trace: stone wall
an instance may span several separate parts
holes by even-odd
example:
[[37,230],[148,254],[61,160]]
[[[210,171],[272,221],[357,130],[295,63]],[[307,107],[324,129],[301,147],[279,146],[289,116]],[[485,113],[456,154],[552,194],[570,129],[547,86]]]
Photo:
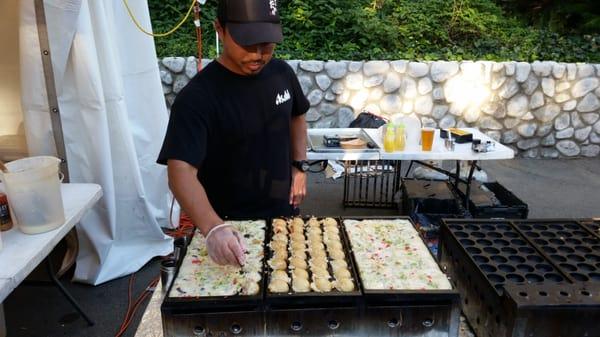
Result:
[[[386,116],[398,113],[418,115],[424,124],[431,124],[441,128],[474,126],[516,150],[519,156],[528,158],[599,157],[600,150],[600,64],[569,64],[553,62],[446,62],[372,61],[364,62],[342,61],[295,61],[288,61],[296,73],[303,90],[312,105],[305,118],[312,128],[346,127],[362,109]],[[196,72],[197,62],[195,58],[170,57],[159,60],[162,81],[168,107],[172,103],[176,95]],[[210,60],[203,60],[204,65]]]

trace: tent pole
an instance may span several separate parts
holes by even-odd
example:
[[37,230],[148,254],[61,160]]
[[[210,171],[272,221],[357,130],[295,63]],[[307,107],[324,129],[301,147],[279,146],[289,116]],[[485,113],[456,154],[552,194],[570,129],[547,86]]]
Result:
[[34,4],[40,49],[44,74],[49,109],[56,150],[58,157],[61,161],[60,165],[60,169],[64,176],[64,182],[69,183],[69,175],[66,152],[60,113],[57,96],[52,65],[46,20],[43,0],[35,0]]

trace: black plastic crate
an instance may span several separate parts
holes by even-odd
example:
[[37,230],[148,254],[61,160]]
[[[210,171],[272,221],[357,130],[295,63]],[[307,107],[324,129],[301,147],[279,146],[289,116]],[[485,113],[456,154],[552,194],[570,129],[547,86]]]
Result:
[[402,202],[401,213],[407,215],[411,215],[415,213],[438,214],[461,214],[461,209],[460,204],[447,181],[431,180],[403,179],[402,188]]
[[[497,182],[491,182],[485,183],[473,182],[471,186],[469,202],[469,210],[474,218],[489,219],[527,219],[529,211],[528,205],[499,183]],[[466,187],[461,185],[457,193],[464,198]],[[488,191],[493,193],[493,197],[488,203],[485,197]]]
[[[583,225],[583,221],[571,220],[445,220],[441,228],[440,251],[440,264],[446,269],[454,284],[461,294],[463,311],[479,337],[554,336],[570,337],[581,336],[597,336],[597,322],[600,318],[600,275],[592,270],[600,259],[600,246],[594,236],[588,234]],[[562,263],[563,256],[569,264]],[[546,242],[536,241],[543,238]]]

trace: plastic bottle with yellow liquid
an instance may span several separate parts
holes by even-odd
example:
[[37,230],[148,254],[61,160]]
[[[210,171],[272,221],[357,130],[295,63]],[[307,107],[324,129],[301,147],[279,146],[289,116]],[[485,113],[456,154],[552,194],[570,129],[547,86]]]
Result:
[[395,149],[395,129],[393,124],[392,123],[388,123],[386,127],[386,131],[385,131],[383,139],[384,147],[385,152],[393,152]]
[[401,123],[397,125],[396,124],[395,130],[394,151],[403,151],[405,150],[406,142],[405,125]]

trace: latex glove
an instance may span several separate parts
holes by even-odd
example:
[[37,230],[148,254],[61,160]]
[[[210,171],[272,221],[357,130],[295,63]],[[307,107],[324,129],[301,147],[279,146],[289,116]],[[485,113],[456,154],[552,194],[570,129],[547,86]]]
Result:
[[306,195],[306,173],[299,170],[295,168],[292,168],[292,181],[289,200],[290,205],[294,205],[292,206],[297,209],[304,199]]
[[226,265],[243,266],[245,263],[245,253],[246,249],[242,235],[229,224],[222,224],[210,230],[206,237],[207,250],[210,257],[214,262],[220,265]]

